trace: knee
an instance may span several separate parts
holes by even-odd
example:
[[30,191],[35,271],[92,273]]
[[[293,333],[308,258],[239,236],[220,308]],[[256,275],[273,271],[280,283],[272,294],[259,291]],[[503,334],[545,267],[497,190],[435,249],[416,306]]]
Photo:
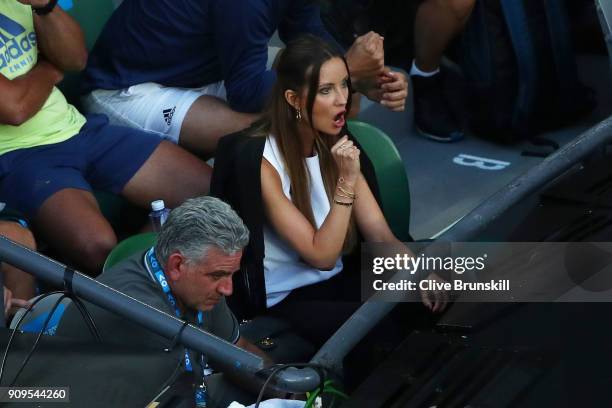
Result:
[[30,230],[26,228],[15,222],[9,221],[0,221],[0,235],[3,235],[12,240],[18,243],[31,249],[36,249],[36,245],[34,237]]
[[90,274],[100,272],[108,255],[117,244],[117,240],[113,232],[101,233],[97,232],[93,234],[87,233],[77,236],[79,244],[79,256],[82,266],[86,270],[84,271]]
[[94,234],[86,234],[85,240],[81,241],[83,245],[82,249],[84,254],[93,259],[98,259],[102,258],[104,260],[117,243],[116,237],[112,234],[108,233],[103,234],[98,233]]

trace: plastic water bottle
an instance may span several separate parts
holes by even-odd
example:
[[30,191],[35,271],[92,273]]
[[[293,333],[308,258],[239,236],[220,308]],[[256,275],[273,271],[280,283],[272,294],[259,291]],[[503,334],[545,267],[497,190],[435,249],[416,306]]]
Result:
[[163,200],[156,200],[151,202],[151,208],[152,210],[149,215],[152,225],[153,231],[159,233],[163,224],[164,224],[167,218],[170,211],[169,209],[165,208],[165,204]]

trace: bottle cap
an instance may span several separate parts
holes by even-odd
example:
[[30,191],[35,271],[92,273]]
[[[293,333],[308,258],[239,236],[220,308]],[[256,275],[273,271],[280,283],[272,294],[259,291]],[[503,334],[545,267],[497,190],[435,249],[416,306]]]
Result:
[[154,211],[159,211],[164,209],[165,208],[165,204],[163,200],[156,200],[151,202],[151,209]]

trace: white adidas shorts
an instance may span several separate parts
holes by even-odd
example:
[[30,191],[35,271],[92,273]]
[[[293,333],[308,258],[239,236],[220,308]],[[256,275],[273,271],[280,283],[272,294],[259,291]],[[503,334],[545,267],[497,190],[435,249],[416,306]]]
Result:
[[184,118],[192,104],[201,96],[207,95],[226,100],[226,92],[223,81],[198,88],[179,88],[167,87],[154,83],[145,83],[132,86],[122,90],[95,90],[83,97],[82,101],[85,112],[106,114],[112,124],[136,128],[154,133],[167,140],[177,143]]
[[[136,128],[154,133],[174,143],[178,143],[179,136],[183,121],[191,105],[201,96],[208,95],[227,101],[225,83],[221,81],[199,88],[179,88],[165,87],[156,83],[146,83],[135,85],[123,90],[95,90],[82,98],[83,107],[87,113],[97,113],[106,114],[112,124]],[[281,48],[274,46],[268,46],[267,69],[270,69]]]

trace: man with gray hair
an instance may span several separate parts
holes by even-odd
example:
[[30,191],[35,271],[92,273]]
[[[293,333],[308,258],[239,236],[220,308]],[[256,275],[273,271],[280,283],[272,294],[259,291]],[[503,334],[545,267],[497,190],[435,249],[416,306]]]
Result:
[[[240,218],[229,205],[216,198],[206,196],[187,200],[180,206],[172,210],[160,232],[155,246],[131,256],[114,267],[103,272],[97,280],[142,302],[198,326],[204,330],[247,350],[267,358],[259,349],[241,337],[238,322],[226,303],[225,297],[232,294],[232,275],[239,269],[243,248],[248,244],[249,232]],[[107,311],[93,305],[86,304],[103,340],[107,342],[136,345],[162,350],[167,349],[170,341]],[[74,306],[69,306],[57,330],[58,335],[87,339],[91,336],[78,311]],[[204,359],[190,350],[194,374],[205,372]],[[183,357],[185,350],[177,346],[179,359]]]
[[[232,274],[239,269],[242,250],[248,243],[249,231],[238,216],[228,204],[211,197],[201,197],[189,200],[171,212],[159,235],[155,248],[148,251],[144,260],[145,267],[154,274],[158,273],[149,264],[156,261],[160,264],[180,308],[202,311],[210,311],[226,297],[232,294]],[[225,300],[221,306],[226,309]],[[232,314],[230,321],[236,320]],[[235,343],[237,338],[231,337]]]

